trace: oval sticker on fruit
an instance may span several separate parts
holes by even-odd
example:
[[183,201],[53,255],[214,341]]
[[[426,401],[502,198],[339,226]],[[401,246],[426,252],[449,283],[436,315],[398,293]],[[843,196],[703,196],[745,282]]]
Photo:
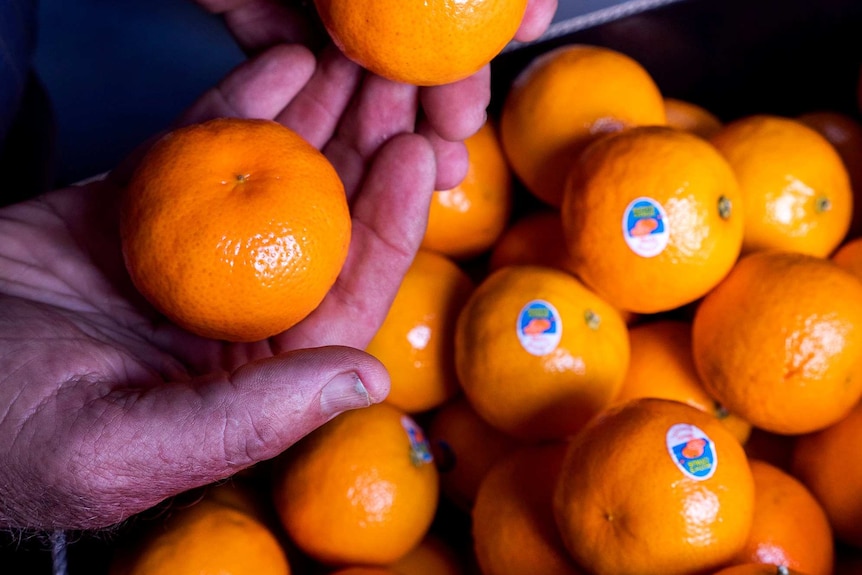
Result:
[[518,316],[517,325],[517,334],[523,348],[530,354],[539,356],[548,354],[555,350],[562,338],[562,327],[559,314],[551,303],[541,300],[534,300],[524,306]]
[[673,462],[686,476],[696,480],[702,480],[707,479],[713,475],[717,466],[717,455],[714,443],[702,430],[691,424],[680,423],[671,426],[668,430],[666,436],[666,442],[667,448]]
[[412,418],[405,414],[401,418],[401,423],[404,429],[407,434],[410,446],[410,458],[414,465],[420,465],[433,462],[433,456],[431,450],[429,441],[427,439],[423,430]]
[[665,210],[659,202],[649,197],[640,197],[629,203],[624,212],[622,225],[624,237],[626,242],[633,252],[643,257],[653,257],[661,253],[669,243],[669,229]]

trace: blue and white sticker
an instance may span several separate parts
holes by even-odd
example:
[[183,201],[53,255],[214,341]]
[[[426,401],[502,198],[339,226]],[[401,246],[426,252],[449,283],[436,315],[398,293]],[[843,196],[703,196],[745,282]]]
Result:
[[405,414],[401,418],[401,423],[408,437],[410,449],[410,459],[414,465],[419,466],[433,462],[433,458],[430,443],[421,427],[409,416]]
[[557,348],[561,339],[562,331],[562,323],[558,312],[552,304],[543,300],[532,300],[523,307],[518,315],[516,329],[518,338],[523,348],[532,355],[541,356],[549,354]]
[[647,197],[639,197],[628,204],[623,215],[622,224],[624,239],[631,250],[638,255],[647,258],[659,255],[666,247],[669,241],[670,231],[666,213],[663,207],[657,200]]
[[666,443],[668,451],[672,460],[685,476],[697,480],[704,480],[710,478],[715,472],[717,465],[717,454],[714,442],[699,428],[690,424],[679,423],[671,426],[668,430],[666,436]]

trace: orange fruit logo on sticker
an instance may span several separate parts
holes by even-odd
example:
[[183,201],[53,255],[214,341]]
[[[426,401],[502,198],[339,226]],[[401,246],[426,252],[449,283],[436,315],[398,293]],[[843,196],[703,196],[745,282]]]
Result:
[[540,300],[530,301],[522,310],[518,319],[518,337],[525,350],[532,354],[541,356],[553,352],[559,343],[562,335],[559,314],[551,303]]
[[688,477],[699,480],[710,478],[715,471],[717,463],[716,452],[714,444],[704,432],[694,425],[681,423],[671,426],[667,433],[666,438],[668,450],[672,459],[679,469]]

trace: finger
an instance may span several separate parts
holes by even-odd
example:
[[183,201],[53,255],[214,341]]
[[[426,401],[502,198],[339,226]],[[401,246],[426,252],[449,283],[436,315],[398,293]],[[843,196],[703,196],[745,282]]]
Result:
[[360,83],[362,76],[362,69],[343,55],[335,46],[330,44],[319,54],[317,67],[307,84],[275,118],[283,124],[291,127],[320,150],[334,135],[340,120]]
[[426,137],[434,151],[436,170],[435,190],[448,190],[457,186],[463,180],[467,173],[469,160],[467,149],[463,141],[449,141],[438,136],[427,122],[422,122],[417,132]]
[[369,74],[364,78],[357,94],[344,116],[335,136],[324,148],[324,152],[336,168],[344,183],[349,199],[358,190],[364,176],[367,165],[383,144],[396,135],[414,131],[418,106],[418,87],[394,82]]
[[313,74],[316,66],[315,56],[307,49],[297,45],[279,45],[238,66],[213,88],[204,93],[177,121],[178,126],[203,121],[216,117],[233,117],[275,119],[306,85]]
[[[237,67],[216,86],[206,92],[175,120],[173,128],[205,121],[216,117],[275,118],[308,82],[314,72],[315,60],[310,51],[300,46],[277,46]],[[127,184],[134,170],[154,142],[165,133],[161,133],[153,136],[135,148],[110,174],[112,184],[122,187]]]
[[242,49],[249,54],[254,54],[278,44],[302,44],[312,48],[325,36],[314,15],[312,7],[305,7],[305,3],[285,2],[274,0],[197,0],[198,4],[213,13],[222,15],[228,28]]
[[443,139],[451,141],[460,141],[476,133],[486,120],[491,95],[490,80],[490,66],[485,66],[475,74],[463,80],[450,84],[425,88],[420,91],[421,104],[425,116],[435,132]]
[[273,340],[276,349],[292,349],[337,343],[364,349],[382,323],[407,269],[412,262],[425,231],[429,204],[435,181],[435,163],[433,150],[426,139],[416,134],[403,134],[390,140],[380,150],[360,193],[356,195],[353,207],[353,230],[348,258],[337,281],[317,310],[295,327]]
[[78,415],[70,437],[62,443],[77,447],[66,472],[75,474],[70,482],[76,491],[70,499],[87,510],[73,507],[56,511],[69,514],[61,520],[66,528],[95,528],[108,526],[155,505],[166,498],[227,477],[258,462],[272,458],[321,425],[346,410],[365,407],[384,400],[389,390],[389,377],[384,367],[374,358],[353,348],[338,347],[303,350],[256,361],[233,371],[186,383],[173,383],[115,394]]
[[520,42],[530,42],[538,39],[547,30],[551,23],[556,12],[558,4],[558,0],[529,0],[529,2],[520,26],[514,37],[514,39]]

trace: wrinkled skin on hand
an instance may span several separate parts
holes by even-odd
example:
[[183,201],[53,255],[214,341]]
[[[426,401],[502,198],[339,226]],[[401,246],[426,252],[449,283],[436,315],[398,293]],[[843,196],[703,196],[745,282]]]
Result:
[[[353,218],[353,236],[346,265],[330,293],[311,316],[284,334],[253,344],[233,344],[203,339],[170,324],[143,301],[130,284],[122,261],[117,226],[118,201],[131,165],[120,168],[103,180],[64,189],[0,210],[0,406],[0,486],[0,524],[6,527],[55,528],[96,528],[111,525],[187,489],[217,480],[275,455],[341,411],[383,400],[388,392],[389,376],[378,361],[361,351],[376,331],[421,240],[435,176],[433,150],[428,141],[397,122],[377,127],[387,135],[376,149],[367,143],[369,119],[396,108],[415,115],[415,100],[408,90],[378,92],[369,79],[361,97],[325,138],[324,150],[346,182]],[[224,115],[272,118],[309,88],[316,61],[305,48],[278,46],[242,66],[190,110],[183,123]],[[321,98],[320,115],[340,114],[338,106]],[[257,94],[279,94],[264,100]],[[322,392],[330,379],[337,384]]]
[[[388,392],[389,376],[378,361],[362,351],[381,323],[424,234],[430,194],[458,182],[467,165],[462,140],[480,128],[489,96],[488,70],[457,84],[425,89],[394,83],[362,71],[329,44],[311,36],[299,4],[263,0],[199,0],[205,8],[220,14],[251,58],[198,100],[176,124],[182,125],[221,116],[275,119],[295,130],[326,154],[344,181],[353,219],[353,235],[347,260],[338,280],[317,310],[287,333],[253,344],[232,344],[200,338],[169,323],[144,301],[130,283],[120,254],[117,211],[122,189],[146,144],[105,178],[0,209],[0,484],[0,527],[36,529],[93,529],[111,526],[174,495],[223,478],[276,455],[339,413],[383,400]],[[537,36],[551,20],[556,0],[533,0],[519,39]]]

